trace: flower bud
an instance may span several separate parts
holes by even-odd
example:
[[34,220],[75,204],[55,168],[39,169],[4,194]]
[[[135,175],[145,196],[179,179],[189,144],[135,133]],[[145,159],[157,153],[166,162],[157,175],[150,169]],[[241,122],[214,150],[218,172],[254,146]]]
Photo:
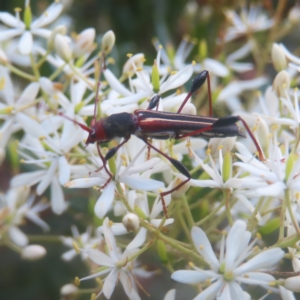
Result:
[[127,231],[128,232],[132,231],[136,231],[139,227],[139,219],[137,215],[133,213],[128,213],[123,217],[122,222],[125,227]]
[[63,25],[59,25],[61,26],[58,26],[53,30],[48,38],[47,42],[48,50],[51,51],[54,49],[55,45],[55,36],[58,34],[65,35],[67,31],[66,27]]
[[286,94],[285,93],[284,89],[289,89],[290,85],[290,78],[288,74],[285,70],[283,70],[278,73],[273,82],[273,88],[275,91],[278,97],[285,97]]
[[21,255],[23,259],[28,260],[37,260],[41,258],[46,255],[46,249],[43,247],[39,245],[29,245],[22,249]]
[[231,179],[232,171],[232,159],[230,151],[227,150],[223,158],[222,175],[223,182],[226,182],[230,177]]
[[75,294],[78,290],[78,288],[73,284],[67,284],[63,286],[60,291],[60,294],[63,296]]
[[155,61],[152,67],[152,71],[151,75],[153,90],[156,93],[158,93],[160,88],[160,79],[158,65],[157,67],[156,61]]
[[72,52],[70,46],[67,41],[67,40],[63,35],[59,34],[58,33],[55,37],[55,48],[57,53],[64,61],[68,62],[71,60],[72,56]]
[[79,57],[83,55],[88,52],[92,52],[94,50],[95,30],[94,28],[88,28],[83,31],[78,35],[76,36],[75,41],[73,52],[76,57]]
[[30,4],[30,1],[26,1],[25,4],[25,8],[23,18],[24,16],[24,22],[27,30],[29,30],[32,22],[32,16]]
[[111,52],[113,47],[115,43],[115,36],[113,31],[111,30],[107,32],[106,32],[103,37],[102,39],[101,50],[105,55],[107,55]]
[[300,292],[300,276],[293,276],[295,277],[290,277],[285,280],[284,283],[284,287],[289,290],[295,292]]
[[278,71],[278,72],[285,69],[287,66],[287,61],[284,53],[282,49],[278,44],[274,43],[272,47],[271,55],[273,64],[276,71]]
[[163,264],[167,264],[169,261],[166,250],[166,246],[164,242],[165,241],[159,240],[157,242],[157,248],[160,259]]

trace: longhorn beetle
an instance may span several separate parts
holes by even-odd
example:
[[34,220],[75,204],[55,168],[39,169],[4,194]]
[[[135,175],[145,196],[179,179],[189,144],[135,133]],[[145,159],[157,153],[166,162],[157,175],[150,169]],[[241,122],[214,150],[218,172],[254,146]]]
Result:
[[[191,136],[199,136],[208,138],[215,137],[220,137],[245,136],[240,130],[236,123],[241,121],[256,146],[260,160],[264,160],[264,155],[257,141],[245,121],[240,116],[230,116],[219,118],[212,117],[212,102],[211,97],[209,72],[204,70],[195,77],[190,90],[183,102],[176,113],[158,111],[153,109],[158,107],[160,95],[155,95],[150,101],[147,109],[138,109],[131,113],[117,113],[96,121],[96,107],[99,100],[98,96],[100,84],[100,75],[97,88],[95,102],[94,116],[91,122],[91,128],[74,120],[69,118],[61,113],[62,116],[79,125],[81,128],[89,133],[86,143],[86,145],[97,142],[97,151],[103,163],[103,167],[109,177],[103,188],[110,182],[113,176],[108,169],[106,164],[108,160],[114,156],[120,147],[128,141],[133,134],[143,140],[150,150],[151,148],[163,156],[181,173],[187,177],[186,179],[170,190],[160,193],[164,213],[167,218],[167,210],[163,196],[170,194],[185,184],[191,179],[191,175],[185,166],[180,162],[170,157],[151,144],[148,139],[160,139],[164,140],[172,138],[179,139]],[[184,106],[195,91],[203,85],[207,79],[210,116],[207,117],[180,113]],[[125,138],[120,144],[109,150],[105,156],[102,155],[99,144],[110,141],[115,138]]]

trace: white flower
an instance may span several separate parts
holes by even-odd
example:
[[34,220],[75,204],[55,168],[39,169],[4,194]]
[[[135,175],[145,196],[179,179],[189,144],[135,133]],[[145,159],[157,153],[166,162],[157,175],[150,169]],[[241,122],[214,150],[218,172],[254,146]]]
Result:
[[39,91],[39,84],[35,82],[31,83],[27,86],[19,97],[15,100],[15,89],[11,80],[8,70],[4,67],[0,66],[0,82],[1,80],[0,96],[4,101],[5,103],[0,102],[0,119],[5,121],[1,124],[0,131],[0,163],[4,158],[5,152],[5,148],[12,134],[22,129],[26,131],[32,130],[27,122],[22,122],[22,120],[28,118],[27,116],[34,116],[36,112],[34,105],[34,101]]
[[[145,192],[142,194],[137,194],[135,190],[128,191],[128,196],[127,198],[129,206],[134,210],[135,207],[138,207],[139,213],[143,215],[143,219],[148,222],[153,226],[157,228],[162,224],[162,218],[157,218],[158,215],[163,211],[163,207],[161,202],[160,195],[156,197],[151,209],[151,211],[149,207],[149,203],[147,195]],[[147,234],[147,229],[141,226],[133,239],[127,246],[128,250],[142,246],[146,240]],[[128,233],[127,229],[123,223],[115,223],[110,227],[115,235],[122,235]],[[125,206],[119,202],[115,207],[115,215],[117,216],[126,212]],[[171,200],[170,194],[164,197],[166,208],[170,204]],[[168,226],[174,222],[174,218],[168,218],[163,224],[163,226]],[[103,231],[103,225],[98,228],[99,233]]]
[[246,80],[240,81],[242,80],[232,82],[227,85],[220,93],[218,97],[218,101],[220,101],[225,102],[229,109],[233,112],[239,111],[243,111],[244,109],[241,104],[240,101],[239,96],[245,91],[250,90],[254,90],[258,89],[268,82],[267,78],[265,77],[257,77],[257,78]]
[[57,2],[52,3],[42,15],[38,18],[31,22],[31,12],[29,0],[25,0],[25,11],[24,15],[27,15],[28,20],[21,21],[18,9],[15,17],[10,14],[6,12],[0,12],[0,20],[6,25],[12,28],[1,31],[0,38],[0,42],[8,40],[21,35],[18,47],[20,54],[27,55],[31,53],[33,44],[33,36],[36,35],[40,37],[47,38],[51,35],[51,30],[43,28],[41,28],[51,23],[58,17],[64,7],[61,3]]
[[[160,61],[157,60],[154,64],[155,68],[159,77],[155,85],[150,80],[150,75],[148,71],[140,68],[136,65],[136,61],[134,57],[130,57],[126,64],[129,65],[131,64],[136,76],[134,79],[129,78],[130,90],[122,84],[109,69],[104,70],[104,74],[107,81],[114,91],[114,93],[103,103],[112,105],[112,108],[106,113],[111,114],[123,111],[132,112],[138,108],[138,102],[144,99],[144,100],[152,98],[156,94],[161,94],[180,87],[186,83],[189,80],[193,73],[193,65],[191,64],[186,66],[175,73],[161,75],[160,68]],[[179,95],[172,93],[161,100],[164,109],[169,109],[179,105],[185,98],[187,94],[183,93]],[[143,101],[141,108],[146,108],[147,101]]]
[[41,219],[38,214],[49,207],[49,203],[43,203],[41,202],[34,205],[33,204],[35,198],[32,196],[28,197],[30,191],[28,187],[22,187],[18,188],[11,189],[4,195],[0,195],[0,225],[2,234],[1,238],[5,240],[4,236],[8,236],[10,240],[18,246],[23,247],[28,244],[28,237],[17,227],[23,224],[25,219],[28,219],[40,227],[45,231],[49,230],[48,224]]
[[148,191],[155,191],[164,186],[163,182],[157,181],[149,178],[152,172],[151,171],[160,160],[159,158],[153,158],[147,161],[138,160],[140,156],[144,153],[146,147],[144,145],[142,149],[136,147],[132,150],[141,150],[130,160],[128,157],[127,166],[124,168],[121,154],[123,149],[119,149],[116,161],[117,169],[113,179],[108,183],[109,176],[104,170],[92,172],[92,176],[85,178],[79,178],[66,183],[65,186],[69,188],[87,188],[96,186],[101,187],[106,184],[101,195],[97,201],[94,209],[96,214],[99,218],[103,218],[110,209],[112,205],[114,198],[116,186],[118,182],[123,184],[123,186],[127,186],[132,189]]
[[[67,207],[64,198],[62,186],[70,180],[71,168],[67,160],[67,153],[82,140],[83,132],[80,128],[68,120],[58,116],[49,118],[41,124],[34,120],[23,116],[22,119],[23,124],[30,128],[28,135],[25,135],[23,142],[18,145],[21,146],[21,154],[24,158],[23,163],[32,164],[36,164],[41,170],[20,174],[14,177],[11,181],[11,186],[16,187],[24,185],[29,186],[39,183],[37,187],[37,194],[42,195],[50,184],[51,190],[51,206],[54,213],[61,214]],[[61,133],[56,132],[62,124],[64,125]],[[28,153],[26,150],[30,150],[30,156]],[[42,137],[43,143],[40,140]]]
[[[252,210],[253,206],[246,197],[242,197],[245,194],[244,189],[252,189],[267,186],[264,180],[260,178],[254,176],[244,177],[239,178],[242,172],[238,172],[235,176],[232,176],[232,169],[231,162],[223,158],[222,149],[223,148],[219,147],[219,165],[215,162],[210,154],[208,154],[210,165],[204,163],[196,154],[193,150],[191,150],[195,157],[196,163],[200,164],[203,169],[212,179],[202,180],[191,179],[191,186],[204,187],[216,188],[225,189],[229,189],[234,196],[243,201],[244,205],[245,205]],[[230,171],[226,176],[225,169],[230,170]],[[227,157],[231,155],[227,153]],[[225,139],[230,141],[230,138]],[[225,151],[229,151],[226,148]]]
[[[174,57],[169,56],[167,51],[163,48],[157,40],[154,41],[154,45],[157,51],[156,61],[159,65],[159,71],[161,75],[165,76],[171,71],[177,71],[182,69],[187,66],[186,61],[191,52],[195,46],[195,43],[188,37],[183,38],[176,51]],[[194,72],[198,73],[203,70],[208,70],[212,74],[222,77],[227,76],[229,73],[227,67],[218,61],[210,58],[205,58],[202,62],[194,65]],[[150,71],[151,66],[145,66],[146,70]],[[170,47],[170,45],[167,46]]]
[[204,282],[209,282],[210,286],[193,299],[207,299],[227,299],[250,299],[248,294],[243,291],[240,285],[241,283],[261,286],[268,289],[268,284],[276,279],[272,276],[260,270],[269,270],[277,265],[283,257],[284,253],[280,248],[275,248],[263,251],[245,262],[244,261],[254,254],[254,246],[255,240],[250,243],[251,233],[246,230],[246,223],[240,220],[235,222],[228,234],[226,241],[224,235],[221,243],[220,258],[218,260],[208,239],[204,231],[198,227],[193,227],[191,232],[193,241],[196,248],[199,253],[205,260],[209,266],[211,270],[203,270],[193,266],[193,270],[184,270],[176,271],[172,274],[171,278],[182,283],[193,284]]
[[122,254],[117,247],[116,241],[109,224],[109,219],[105,218],[103,225],[103,231],[108,251],[108,255],[96,249],[89,249],[83,250],[93,262],[102,267],[102,271],[96,273],[92,275],[82,278],[81,281],[93,278],[106,276],[105,277],[102,291],[96,296],[99,296],[103,293],[106,298],[110,299],[118,280],[120,280],[126,294],[128,298],[132,300],[136,300],[140,299],[136,289],[135,281],[132,273],[134,265],[134,256],[138,250],[137,248],[129,250],[126,248]]
[[[78,230],[76,226],[72,226],[71,229],[73,236],[74,237],[66,237],[62,236],[61,239],[62,243],[66,246],[73,249],[71,249],[64,253],[61,256],[63,260],[68,261],[72,260],[76,255],[77,253],[75,249],[74,250],[73,242],[74,242],[82,249],[95,248],[95,246],[99,245],[102,239],[101,239],[100,235],[97,237],[93,237],[91,236],[92,230],[91,226],[87,228],[86,232],[79,234]],[[82,251],[81,256],[82,260],[86,260],[88,257],[86,252]]]
[[254,32],[266,30],[273,26],[274,20],[269,18],[263,13],[259,7],[251,7],[247,12],[247,8],[242,8],[240,15],[232,10],[228,10],[225,12],[226,16],[232,24],[227,30],[225,37],[226,42],[233,40],[237,38]]
[[[259,178],[265,181],[266,185],[265,186],[253,188],[246,193],[249,197],[263,197],[261,196],[276,197],[282,199],[284,198],[284,193],[285,189],[289,189],[292,192],[300,192],[300,178],[299,174],[300,158],[299,158],[294,161],[291,169],[287,171],[291,166],[287,164],[287,157],[283,156],[277,142],[276,134],[274,134],[269,147],[269,157],[263,163],[254,158],[249,161],[249,156],[245,152],[242,154],[235,154],[243,161],[234,163],[234,165],[239,167],[251,174],[251,176]],[[243,150],[240,146],[239,150]],[[286,149],[289,149],[288,144]]]

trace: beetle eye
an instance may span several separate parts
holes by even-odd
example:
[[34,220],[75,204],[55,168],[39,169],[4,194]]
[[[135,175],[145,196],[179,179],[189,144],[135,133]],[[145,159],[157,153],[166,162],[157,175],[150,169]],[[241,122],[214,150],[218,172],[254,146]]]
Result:
[[94,138],[92,139],[96,138],[96,133],[95,129],[92,129],[90,133],[91,138]]

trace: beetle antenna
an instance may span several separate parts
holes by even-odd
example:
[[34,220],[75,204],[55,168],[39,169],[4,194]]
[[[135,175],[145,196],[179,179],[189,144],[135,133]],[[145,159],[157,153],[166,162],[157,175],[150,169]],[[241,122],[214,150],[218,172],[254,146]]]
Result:
[[100,63],[99,74],[98,78],[96,91],[95,98],[94,115],[92,120],[91,122],[91,126],[93,126],[96,121],[97,110],[99,101],[99,94],[101,82],[101,76],[106,67],[105,64],[105,54],[102,50],[100,58]]
[[200,72],[193,80],[191,88],[186,97],[180,106],[177,112],[179,114],[187,102],[193,94],[195,92],[203,85],[206,80],[207,80],[208,86],[208,93],[210,105],[209,111],[210,109],[210,116],[212,116],[212,106],[210,86],[210,80],[209,73],[207,70],[203,70],[205,71]]
[[70,117],[67,116],[62,113],[59,113],[59,115],[69,120],[78,125],[83,129],[88,132],[91,133],[91,129],[85,125],[75,120],[70,118]]

